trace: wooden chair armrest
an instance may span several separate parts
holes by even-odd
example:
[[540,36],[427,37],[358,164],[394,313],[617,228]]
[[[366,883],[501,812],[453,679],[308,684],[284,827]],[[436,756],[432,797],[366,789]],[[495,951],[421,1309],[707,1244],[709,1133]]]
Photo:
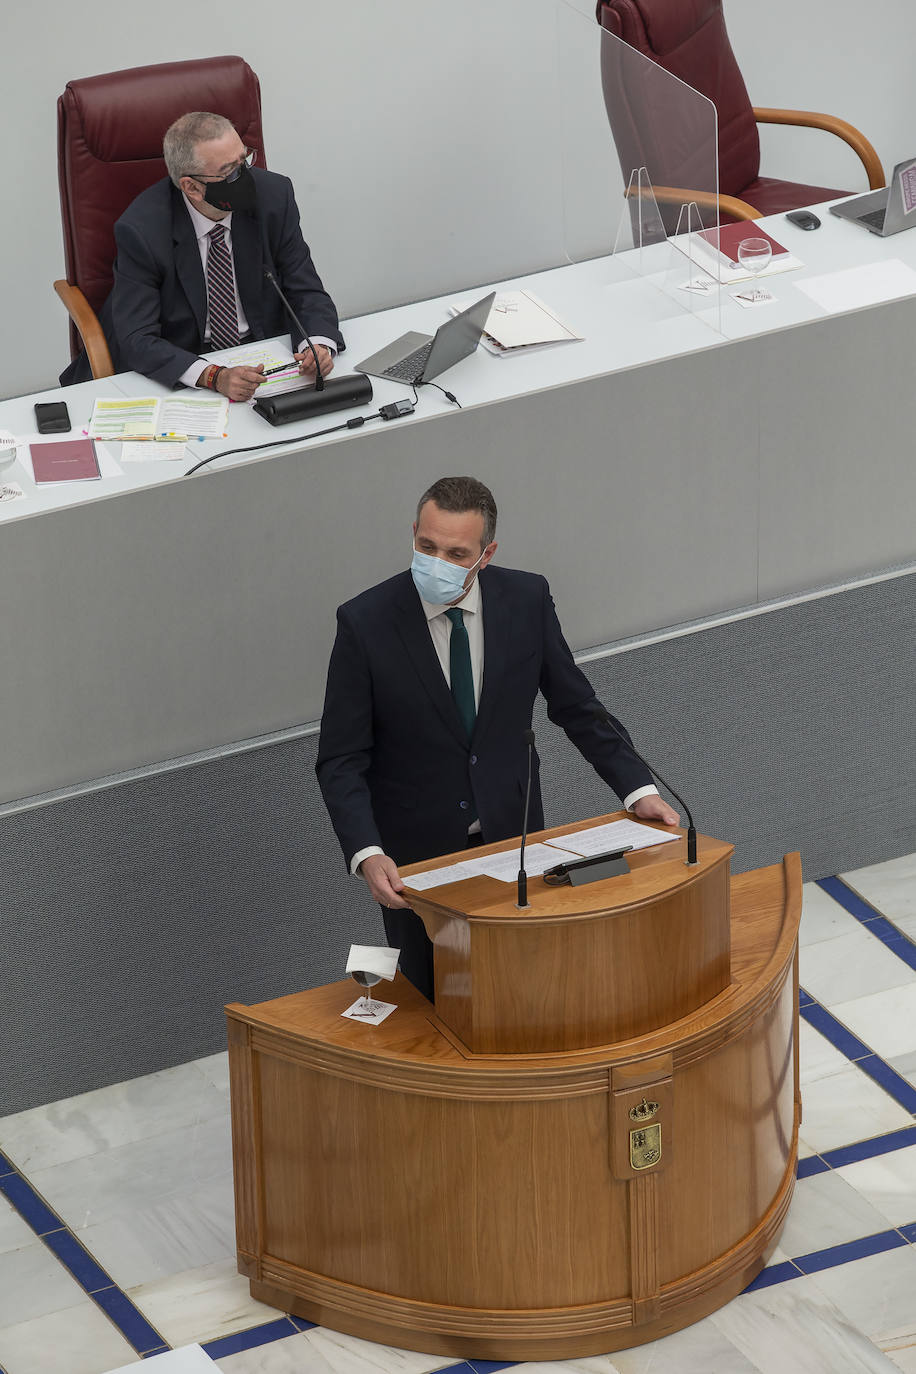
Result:
[[726,195],[716,196],[714,192],[683,188],[660,186],[656,185],[652,187],[657,202],[665,204],[684,204],[695,202],[699,208],[716,210],[717,206],[720,214],[726,214],[737,220],[757,220],[762,213],[746,202],[734,197]]
[[93,378],[105,378],[115,373],[108,345],[96,314],[91,308],[81,289],[64,280],[58,280],[53,283],[54,289],[64,304],[82,339],[88,356]]
[[753,112],[757,123],[791,124],[795,126],[817,128],[833,134],[847,143],[857,154],[865,169],[871,190],[884,187],[887,183],[881,162],[872,144],[859,130],[844,120],[822,113],[775,108],[762,108],[754,107]]

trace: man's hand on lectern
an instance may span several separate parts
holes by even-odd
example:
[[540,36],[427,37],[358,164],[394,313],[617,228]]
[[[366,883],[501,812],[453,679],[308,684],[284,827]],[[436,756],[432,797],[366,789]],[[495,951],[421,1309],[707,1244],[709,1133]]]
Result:
[[675,826],[680,824],[680,816],[661,796],[652,794],[641,798],[633,804],[632,811],[639,818],[643,820],[655,820],[660,821],[667,825]]
[[410,904],[400,895],[405,888],[399,876],[397,866],[391,858],[383,854],[373,854],[363,860],[359,867],[360,876],[365,880],[374,899],[382,905],[391,908],[407,908]]

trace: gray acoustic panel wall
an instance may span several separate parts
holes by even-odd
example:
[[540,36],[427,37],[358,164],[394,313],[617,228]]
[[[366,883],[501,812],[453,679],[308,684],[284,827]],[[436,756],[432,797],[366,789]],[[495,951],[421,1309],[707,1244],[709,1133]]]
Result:
[[[339,977],[349,942],[382,942],[381,920],[360,884],[346,875],[313,778],[316,735],[308,734],[143,776],[0,816],[0,938],[3,955],[4,1044],[0,1070],[0,1115],[216,1051],[224,1045],[223,1003],[255,1002]],[[787,850],[800,849],[809,880],[916,849],[916,703],[911,647],[916,639],[916,577],[911,574],[597,658],[585,666],[601,698],[630,726],[638,743],[690,800],[699,829],[736,843],[735,871],[777,861]],[[534,720],[544,773],[548,824],[588,816],[614,807],[616,801],[540,711]]]

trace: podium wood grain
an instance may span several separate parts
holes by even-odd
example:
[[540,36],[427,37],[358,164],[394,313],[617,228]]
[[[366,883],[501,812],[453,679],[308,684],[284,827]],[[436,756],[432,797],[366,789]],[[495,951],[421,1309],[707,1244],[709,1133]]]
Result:
[[[437,980],[447,1006],[434,1008],[398,976],[389,997],[399,1008],[378,1027],[340,1018],[358,991],[345,981],[251,1007],[228,1007],[239,1269],[249,1277],[253,1296],[321,1324],[386,1344],[454,1355],[508,1360],[555,1359],[609,1351],[656,1338],[702,1317],[738,1293],[762,1266],[781,1229],[794,1181],[798,1118],[796,949],[801,879],[797,855],[724,884],[730,847],[703,839],[700,873],[675,874],[683,842],[634,854],[630,877],[567,891],[529,879],[532,912],[515,913],[492,879],[432,890],[423,918],[447,938],[436,946]],[[661,1158],[642,1169],[632,1167],[630,1136],[643,1125],[629,1115],[646,1099],[656,1109],[649,1124],[661,1126]],[[523,974],[510,1014],[504,1015],[498,978],[482,954],[499,958],[511,986]],[[628,1030],[609,1043],[582,1045],[606,1015]],[[476,1033],[509,1037],[515,1047],[476,1053],[466,1042]],[[710,932],[722,928],[717,902],[728,916],[726,978]],[[649,951],[654,968],[620,967],[627,948]],[[469,916],[463,937],[450,905],[462,886]],[[556,1046],[543,1048],[543,1024],[562,1016]],[[573,963],[588,958],[585,997],[578,999]],[[661,902],[668,915],[641,933],[637,912],[651,920]],[[661,986],[677,1013],[660,1024]],[[553,961],[552,970],[526,964],[531,951]],[[476,1017],[478,994],[490,1009]]]

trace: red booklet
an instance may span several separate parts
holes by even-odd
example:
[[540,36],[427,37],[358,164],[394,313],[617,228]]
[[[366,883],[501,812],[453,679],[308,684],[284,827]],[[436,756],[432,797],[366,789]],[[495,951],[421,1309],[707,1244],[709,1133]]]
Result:
[[781,255],[785,255],[788,251],[755,223],[746,221],[723,225],[718,229],[703,230],[700,234],[713,248],[717,248],[730,267],[738,267],[738,248],[741,242],[749,238],[762,238],[769,242],[773,259]]
[[30,444],[32,464],[36,483],[90,480],[101,477],[94,441],[89,439]]

